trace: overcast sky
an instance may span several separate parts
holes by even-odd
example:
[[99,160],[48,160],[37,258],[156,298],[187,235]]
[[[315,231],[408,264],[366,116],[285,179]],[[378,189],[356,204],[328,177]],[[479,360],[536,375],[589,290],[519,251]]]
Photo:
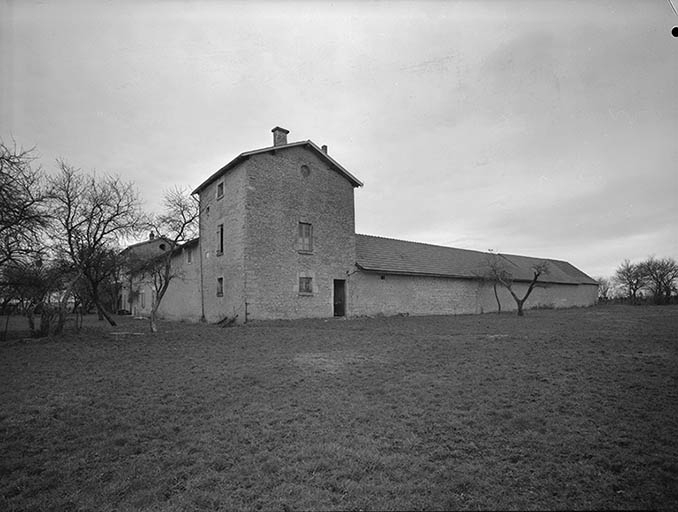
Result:
[[568,260],[592,276],[610,275],[623,259],[639,260],[650,255],[678,257],[678,39],[670,35],[678,20],[667,0],[619,1],[356,2],[107,2],[41,2],[0,0],[0,138],[28,147],[36,145],[43,168],[54,170],[57,156],[82,169],[116,173],[136,183],[149,208],[158,209],[163,191],[174,184],[192,189],[240,152],[272,145],[271,129],[278,124],[290,130],[289,141],[308,140],[328,145],[330,154],[366,185],[356,191],[356,230],[360,233],[466,248]]

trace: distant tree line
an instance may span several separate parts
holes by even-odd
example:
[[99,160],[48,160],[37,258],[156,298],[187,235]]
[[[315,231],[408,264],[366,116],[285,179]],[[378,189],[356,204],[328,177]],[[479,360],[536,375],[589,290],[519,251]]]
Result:
[[603,302],[614,301],[635,304],[647,303],[658,304],[667,304],[678,303],[678,262],[673,258],[669,257],[659,258],[652,256],[642,261],[634,263],[627,259],[620,264],[611,278],[598,277],[599,289],[599,300]]
[[[70,314],[94,311],[113,326],[116,322],[113,315],[121,306],[118,302],[123,271],[129,270],[130,262],[123,261],[120,255],[122,246],[151,229],[160,236],[167,237],[173,247],[179,245],[195,232],[194,226],[198,212],[196,199],[177,188],[166,193],[165,210],[161,215],[148,214],[142,210],[140,198],[133,184],[114,175],[89,173],[73,167],[62,160],[57,161],[56,170],[50,174],[37,165],[33,149],[26,150],[0,142],[0,314],[20,313],[26,316],[28,328],[34,337],[61,333]],[[175,276],[169,256],[145,266],[145,272],[160,274],[154,315],[170,280]]]

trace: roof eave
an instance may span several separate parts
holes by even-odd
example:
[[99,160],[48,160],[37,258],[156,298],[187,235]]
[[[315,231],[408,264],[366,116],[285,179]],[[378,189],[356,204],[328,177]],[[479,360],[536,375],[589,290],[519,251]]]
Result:
[[191,192],[192,196],[198,194],[213,182],[221,175],[243,161],[247,159],[247,155],[245,153],[241,153],[232,160],[210,176],[200,185],[196,189]]
[[320,148],[316,144],[310,140],[305,141],[305,143],[312,147],[320,156],[326,160],[342,174],[351,182],[353,186],[358,187],[362,187],[364,184],[354,176],[340,164]]
[[[356,262],[356,265],[361,271],[389,275],[393,275],[431,277],[456,279],[477,280],[483,280],[483,276],[475,276],[456,274],[452,274],[425,272],[403,271],[373,267],[366,267]],[[537,284],[577,285],[597,285],[597,283],[586,282],[582,281],[578,282],[569,282],[549,280],[538,280]],[[530,283],[532,279],[520,278],[515,278],[512,282]]]

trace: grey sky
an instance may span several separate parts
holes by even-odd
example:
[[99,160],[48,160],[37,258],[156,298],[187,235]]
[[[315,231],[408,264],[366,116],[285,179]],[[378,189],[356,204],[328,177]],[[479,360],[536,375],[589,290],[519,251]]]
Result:
[[38,148],[44,168],[51,169],[57,156],[80,168],[116,173],[136,182],[150,208],[157,208],[163,191],[174,184],[192,189],[240,152],[271,145],[271,128],[278,124],[290,130],[289,141],[310,139],[329,146],[329,153],[366,184],[356,192],[356,226],[357,232],[466,248],[566,259],[591,275],[610,275],[623,258],[638,259],[651,255],[678,257],[678,40],[669,33],[678,20],[665,0],[597,2],[580,1],[396,2],[10,2],[0,0],[0,137]]

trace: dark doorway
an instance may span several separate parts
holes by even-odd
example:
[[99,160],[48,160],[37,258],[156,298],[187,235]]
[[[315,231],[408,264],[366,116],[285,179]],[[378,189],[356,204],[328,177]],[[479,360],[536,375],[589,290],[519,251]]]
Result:
[[345,284],[345,280],[334,280],[334,292],[333,296],[334,314],[335,317],[341,317],[345,316],[346,312],[345,304],[346,302]]

